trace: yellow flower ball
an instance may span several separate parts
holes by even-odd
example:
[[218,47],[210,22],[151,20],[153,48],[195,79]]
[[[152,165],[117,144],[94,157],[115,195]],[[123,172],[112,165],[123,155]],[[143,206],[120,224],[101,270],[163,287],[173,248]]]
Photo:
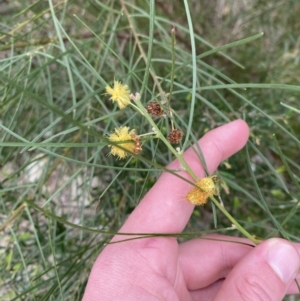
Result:
[[106,94],[110,95],[111,96],[109,99],[114,102],[117,102],[119,108],[122,109],[129,105],[130,103],[130,91],[127,85],[120,83],[122,82],[114,81],[114,85],[113,88],[108,85],[106,87]]
[[123,159],[130,155],[129,154],[128,152],[135,153],[139,153],[142,149],[140,140],[139,136],[135,133],[135,129],[134,129],[130,131],[129,127],[123,126],[124,127],[115,128],[113,133],[111,133],[108,137],[109,141],[113,142],[117,142],[116,144],[112,145],[108,145],[111,149],[110,153],[114,156],[116,156],[120,159]]
[[214,176],[207,177],[200,179],[196,182],[196,187],[194,186],[188,193],[186,197],[189,202],[195,205],[204,205],[207,201],[208,197],[218,194],[218,190],[216,186],[215,182],[218,177],[214,175]]

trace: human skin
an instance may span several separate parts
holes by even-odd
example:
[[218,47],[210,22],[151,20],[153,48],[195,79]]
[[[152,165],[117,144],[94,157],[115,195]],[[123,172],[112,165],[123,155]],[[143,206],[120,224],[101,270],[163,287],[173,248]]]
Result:
[[[300,252],[300,245],[276,238],[265,241],[256,246],[247,239],[216,235],[191,240],[178,245],[177,239],[169,237],[152,237],[111,244],[105,247],[94,264],[90,275],[84,296],[82,301],[111,300],[133,301],[138,300],[160,300],[171,301],[182,300],[186,301],[193,300],[252,300],[282,300],[285,294],[298,292],[294,279],[300,279],[298,272],[300,264],[299,256]],[[185,181],[165,171],[128,218],[119,231],[125,233],[178,233],[183,231],[192,213],[194,206],[186,201],[185,197],[192,186]],[[241,120],[237,120],[208,132],[199,141],[210,175],[214,172],[220,163],[240,150],[247,142],[249,131],[247,124]],[[190,148],[185,152],[184,156],[189,165],[199,178],[204,177],[205,173],[194,151]],[[180,163],[176,159],[167,167],[171,169],[180,169]],[[130,237],[116,235],[111,241],[123,240]],[[191,177],[183,170],[180,175],[192,181]]]

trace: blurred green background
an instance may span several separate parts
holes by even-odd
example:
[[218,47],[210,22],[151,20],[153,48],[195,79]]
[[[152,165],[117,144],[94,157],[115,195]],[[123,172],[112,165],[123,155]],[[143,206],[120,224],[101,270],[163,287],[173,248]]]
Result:
[[[128,108],[121,111],[104,96],[106,84],[112,84],[114,78],[127,84],[133,92],[141,90],[143,81],[147,79],[142,99],[145,104],[154,99],[161,100],[162,94],[170,91],[172,60],[171,29],[176,31],[174,86],[171,102],[175,123],[185,134],[189,128],[192,134],[188,139],[191,144],[209,130],[237,118],[244,118],[252,130],[247,148],[221,165],[218,172],[223,181],[221,195],[225,207],[250,233],[262,239],[277,236],[299,242],[300,223],[298,219],[300,154],[299,81],[300,1],[270,1],[190,0],[186,8],[183,1],[156,1],[153,13],[147,1],[91,1],[37,1],[9,0],[0,2],[0,207],[0,300],[80,300],[93,262],[98,254],[163,171],[150,163],[164,166],[174,158],[169,150],[155,140],[146,141],[141,156],[120,160],[108,155],[106,136],[117,126],[124,125],[137,129],[138,133],[146,133],[152,130],[142,117]],[[211,231],[239,236],[238,231],[222,230],[231,226],[225,217],[208,203],[204,207],[196,207],[185,232],[202,234]],[[155,120],[166,134],[170,127],[169,118]],[[147,68],[147,55],[152,48],[150,73]],[[285,300],[298,300],[295,296]]]

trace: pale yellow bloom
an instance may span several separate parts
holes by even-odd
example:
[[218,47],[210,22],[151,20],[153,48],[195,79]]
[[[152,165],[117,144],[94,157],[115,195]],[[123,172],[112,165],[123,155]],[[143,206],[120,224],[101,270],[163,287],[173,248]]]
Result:
[[130,103],[130,91],[127,85],[123,84],[122,83],[115,80],[114,79],[114,84],[113,88],[108,85],[106,87],[106,94],[111,95],[110,100],[114,102],[117,102],[119,108],[122,109],[129,105]]
[[[109,146],[111,149],[110,153],[115,156],[116,156],[120,159],[123,159],[130,155],[127,151],[137,154],[138,153],[142,150],[140,139],[138,135],[136,134],[134,129],[130,131],[129,132],[129,127],[123,126],[124,127],[115,128],[114,133],[110,134],[107,138],[112,142],[119,142],[118,144],[110,145]],[[123,141],[125,141],[123,143],[119,143]],[[121,146],[123,148],[121,148],[117,146]]]
[[202,178],[197,181],[196,184],[197,187],[193,187],[189,192],[186,197],[188,201],[195,205],[204,205],[207,201],[208,197],[218,194],[218,190],[215,183],[218,177],[214,175],[214,176]]

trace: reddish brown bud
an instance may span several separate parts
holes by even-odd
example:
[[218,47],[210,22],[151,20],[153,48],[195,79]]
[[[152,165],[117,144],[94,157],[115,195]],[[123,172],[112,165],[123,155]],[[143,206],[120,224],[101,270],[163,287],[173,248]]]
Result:
[[159,103],[155,101],[151,101],[147,106],[146,108],[148,113],[156,116],[161,116],[164,112],[164,111]]
[[183,137],[183,134],[180,130],[176,129],[175,129],[170,132],[170,133],[167,137],[168,141],[172,144],[177,144],[181,141]]
[[134,133],[136,132],[132,132],[130,135],[132,139],[134,142],[134,147],[133,152],[136,154],[140,153],[142,150],[142,146],[141,141],[139,136]]

